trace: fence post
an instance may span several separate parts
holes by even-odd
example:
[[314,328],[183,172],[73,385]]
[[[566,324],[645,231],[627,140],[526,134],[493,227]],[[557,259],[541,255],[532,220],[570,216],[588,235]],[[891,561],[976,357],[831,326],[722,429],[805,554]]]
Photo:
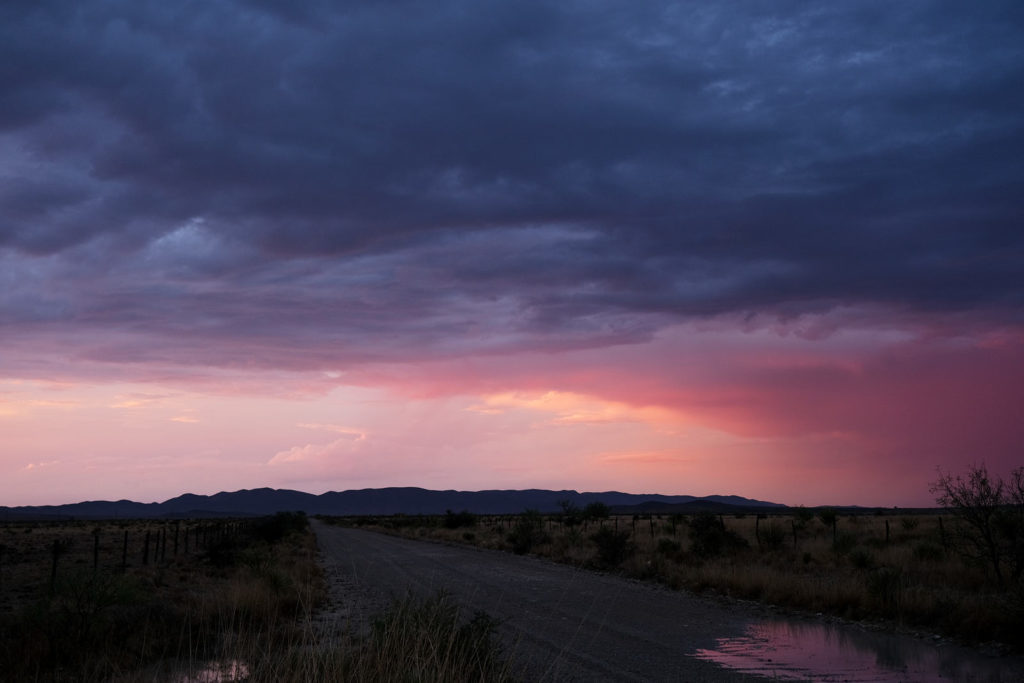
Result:
[[100,531],[98,527],[93,531],[94,540],[93,551],[93,569],[95,573],[98,568],[99,546],[99,541]]
[[885,542],[887,546],[890,541],[890,526],[889,521],[887,518],[885,521]]
[[145,536],[143,558],[143,565],[148,565],[149,557],[150,542],[151,532],[147,528]]
[[124,531],[123,539],[122,558],[121,567],[123,573],[126,569],[127,563],[128,534],[129,534],[127,527]]
[[174,556],[176,557],[178,553],[179,542],[180,520],[176,520],[174,528],[175,530],[174,536],[173,551]]

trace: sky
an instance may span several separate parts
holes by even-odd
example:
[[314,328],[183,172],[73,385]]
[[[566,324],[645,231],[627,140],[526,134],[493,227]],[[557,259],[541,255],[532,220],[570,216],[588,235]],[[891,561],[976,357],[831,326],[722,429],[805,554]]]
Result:
[[264,486],[313,492],[394,486],[465,490],[539,488],[696,495],[731,494],[789,504],[932,505],[929,482],[979,463],[1004,474],[1024,462],[1024,6],[1011,1],[667,2],[442,0],[435,2],[9,0],[0,4],[0,506],[127,498],[144,502]]

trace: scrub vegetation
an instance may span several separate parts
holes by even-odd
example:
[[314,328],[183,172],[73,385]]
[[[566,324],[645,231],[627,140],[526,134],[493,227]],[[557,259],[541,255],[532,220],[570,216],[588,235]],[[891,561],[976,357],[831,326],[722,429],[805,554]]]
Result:
[[52,681],[197,681],[220,680],[273,681],[341,680],[362,681],[395,680],[399,671],[409,680],[498,681],[509,678],[492,637],[495,624],[484,614],[466,616],[445,595],[399,601],[362,631],[349,624],[327,630],[314,617],[325,596],[325,583],[317,561],[315,540],[302,513],[281,513],[264,519],[203,521],[17,522],[0,525],[0,679]]
[[946,509],[926,512],[890,510],[853,514],[829,508],[794,508],[775,514],[614,516],[604,508],[599,515],[565,506],[560,513],[543,515],[535,510],[512,516],[477,516],[461,513],[458,527],[443,522],[450,517],[410,516],[331,518],[332,523],[356,525],[409,537],[470,544],[487,548],[542,556],[577,566],[662,582],[670,587],[761,602],[797,610],[871,621],[953,636],[969,642],[996,642],[1017,651],[1024,649],[1024,588],[1020,579],[1024,558],[1024,471],[1019,470],[1006,482],[989,476],[982,465],[962,477],[944,475],[933,485],[939,503]]

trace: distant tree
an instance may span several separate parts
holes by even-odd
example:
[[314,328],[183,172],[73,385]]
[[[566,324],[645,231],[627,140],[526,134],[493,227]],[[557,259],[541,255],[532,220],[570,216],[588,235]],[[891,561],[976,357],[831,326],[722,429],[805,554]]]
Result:
[[570,527],[579,525],[583,520],[583,513],[571,500],[565,499],[558,502],[561,511],[560,520],[565,526]]
[[1014,582],[1019,582],[1024,568],[1024,467],[1015,468],[1007,482],[1000,477],[990,475],[985,464],[969,466],[966,476],[939,472],[939,479],[930,486],[938,504],[949,509],[960,520],[955,530],[956,550],[967,560],[985,565],[990,568],[999,584],[1003,585],[1008,577]]

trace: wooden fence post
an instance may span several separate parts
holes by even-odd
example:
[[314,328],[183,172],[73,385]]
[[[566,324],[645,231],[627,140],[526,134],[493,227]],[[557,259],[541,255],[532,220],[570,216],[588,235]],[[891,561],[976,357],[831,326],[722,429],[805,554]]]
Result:
[[122,558],[121,567],[123,573],[126,569],[127,563],[128,535],[129,533],[127,527],[124,531],[123,539]]
[[94,539],[93,554],[93,571],[96,572],[98,568],[99,546],[99,540],[100,532],[99,528],[95,528],[93,532]]
[[149,559],[149,555],[151,532],[147,528],[144,542],[143,565],[148,565]]

